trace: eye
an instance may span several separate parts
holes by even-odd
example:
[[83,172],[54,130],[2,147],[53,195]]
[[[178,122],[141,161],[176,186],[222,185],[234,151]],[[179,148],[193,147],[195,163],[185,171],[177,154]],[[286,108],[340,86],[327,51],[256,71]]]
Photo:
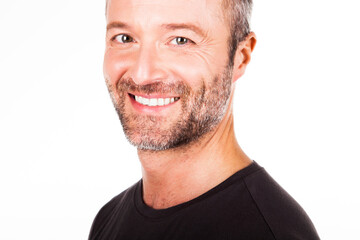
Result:
[[118,34],[120,35],[116,35],[113,39],[118,42],[121,43],[129,43],[134,42],[134,39],[128,35],[124,34]]
[[169,43],[176,45],[185,45],[191,42],[193,42],[189,39],[184,37],[176,37]]

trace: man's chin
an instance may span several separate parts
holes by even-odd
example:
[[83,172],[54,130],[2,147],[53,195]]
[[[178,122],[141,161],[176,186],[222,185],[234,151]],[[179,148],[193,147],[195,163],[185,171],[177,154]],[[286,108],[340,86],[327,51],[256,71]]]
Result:
[[136,136],[133,134],[129,134],[125,133],[126,136],[128,141],[139,150],[148,151],[163,151],[171,149],[174,149],[184,145],[190,142],[189,140],[186,140],[182,137],[178,137],[176,138],[172,136],[166,136],[166,137],[159,135],[161,136],[147,136],[143,135],[139,136],[140,135]]
[[128,137],[129,142],[139,150],[146,151],[164,151],[169,149],[172,148],[172,145],[168,143],[156,143],[153,141],[147,142],[149,141],[131,141]]

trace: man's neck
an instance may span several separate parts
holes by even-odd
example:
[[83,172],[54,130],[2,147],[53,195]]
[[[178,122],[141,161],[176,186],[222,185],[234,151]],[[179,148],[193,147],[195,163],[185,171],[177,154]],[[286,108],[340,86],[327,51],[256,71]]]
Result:
[[222,122],[218,125],[216,129],[209,133],[196,143],[186,147],[173,149],[165,151],[145,151],[139,150],[138,153],[142,166],[143,182],[143,195],[144,201],[147,205],[156,209],[162,209],[171,207],[191,200],[201,195],[216,186],[241,169],[251,164],[251,160],[246,156],[237,143],[234,132],[233,125],[233,117],[230,110],[225,116]]

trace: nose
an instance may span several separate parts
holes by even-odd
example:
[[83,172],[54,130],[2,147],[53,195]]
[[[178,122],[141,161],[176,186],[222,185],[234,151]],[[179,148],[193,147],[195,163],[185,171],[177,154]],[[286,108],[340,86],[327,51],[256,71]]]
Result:
[[137,54],[135,54],[136,58],[134,63],[130,70],[130,74],[134,82],[139,85],[145,85],[159,81],[163,81],[166,77],[166,72],[161,60],[160,51],[154,44],[143,44],[138,50]]

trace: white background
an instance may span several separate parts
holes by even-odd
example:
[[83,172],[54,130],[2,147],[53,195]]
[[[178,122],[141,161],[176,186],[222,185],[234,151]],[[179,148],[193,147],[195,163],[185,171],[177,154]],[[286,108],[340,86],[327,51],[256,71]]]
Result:
[[[2,0],[0,4],[0,204],[0,239],[30,239],[43,240],[86,239],[93,219],[101,206],[141,177],[140,168],[135,149],[126,142],[102,77],[102,63],[105,30],[104,1],[88,1]],[[245,76],[238,81],[234,109],[236,119],[236,131],[240,144],[249,156],[267,169],[274,178],[299,202],[311,217],[322,239],[360,239],[359,231],[360,197],[359,193],[360,129],[360,82],[359,66],[360,61],[359,4],[352,0],[311,0],[295,1],[281,0],[263,1],[257,0],[254,5],[252,28],[258,36],[258,43]]]

